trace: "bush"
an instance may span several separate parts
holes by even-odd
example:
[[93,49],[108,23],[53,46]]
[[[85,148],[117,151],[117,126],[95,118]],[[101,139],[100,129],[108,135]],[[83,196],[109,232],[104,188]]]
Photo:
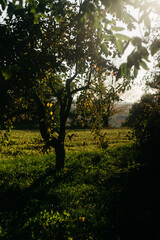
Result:
[[147,159],[151,159],[151,155],[152,156],[152,160],[156,158],[159,150],[160,140],[160,105],[159,105],[157,96],[149,94],[148,95],[144,95],[141,99],[140,103],[135,103],[130,111],[128,119],[127,118],[128,125],[132,127],[133,131],[135,137],[137,142],[143,151]]

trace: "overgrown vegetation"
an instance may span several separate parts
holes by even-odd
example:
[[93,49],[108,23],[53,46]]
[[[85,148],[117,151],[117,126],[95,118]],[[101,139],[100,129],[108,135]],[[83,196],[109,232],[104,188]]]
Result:
[[[79,239],[84,240],[91,239],[98,240],[107,239],[112,240],[125,239],[139,239],[146,236],[152,232],[152,237],[157,235],[159,230],[154,226],[159,195],[157,199],[151,197],[158,193],[156,187],[159,176],[155,174],[154,183],[151,177],[152,171],[149,167],[139,164],[138,155],[137,150],[130,146],[116,147],[106,151],[87,152],[79,153],[68,153],[64,170],[57,172],[55,170],[55,159],[53,165],[53,155],[39,156],[35,157],[17,158],[13,160],[1,161],[0,165],[0,236],[1,240],[19,239],[24,240],[37,239],[41,240]],[[154,232],[151,231],[155,228]]]

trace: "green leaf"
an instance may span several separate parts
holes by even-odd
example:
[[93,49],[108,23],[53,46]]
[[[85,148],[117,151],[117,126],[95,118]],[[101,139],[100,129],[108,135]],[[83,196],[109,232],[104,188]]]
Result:
[[141,38],[137,37],[134,37],[131,42],[132,42],[133,46],[136,46],[140,47],[142,42]]
[[127,64],[125,63],[122,65],[123,73],[126,77],[128,74]]
[[81,18],[81,20],[80,18],[81,23],[85,24],[87,20],[88,16],[88,13],[86,11]]
[[151,22],[147,14],[146,17],[144,19],[144,24],[147,29],[150,29],[151,27]]
[[156,67],[160,68],[160,63],[156,64],[155,68]]
[[95,15],[94,20],[94,24],[95,28],[99,28],[100,22],[99,20]]
[[140,64],[143,69],[148,70],[148,68],[147,64],[143,61],[141,61]]
[[116,32],[121,31],[125,30],[125,28],[121,27],[113,26],[110,28],[114,31],[118,31]]
[[11,18],[12,17],[14,13],[16,8],[14,4],[10,2],[8,6],[7,12],[9,17]]
[[105,43],[102,43],[101,45],[101,49],[105,55],[106,56],[108,56],[109,53],[108,48]]
[[0,5],[2,8],[2,10],[5,10],[6,6],[7,6],[7,2],[4,0],[0,0]]
[[136,78],[138,74],[138,69],[135,65],[134,67],[134,77]]
[[31,13],[35,14],[36,12],[36,8],[34,7],[32,7],[30,11]]
[[130,43],[130,41],[129,41],[127,42],[126,42],[124,46],[124,50],[122,51],[125,51],[129,45]]
[[160,39],[156,39],[151,45],[150,49],[151,51],[152,56],[160,50]]
[[119,40],[116,40],[116,44],[119,52],[120,53],[122,54],[124,51],[124,46],[121,40],[117,39]]
[[120,39],[121,40],[127,41],[130,40],[130,37],[127,36],[122,34],[115,34],[115,37]]
[[11,70],[6,69],[5,71],[2,71],[2,74],[5,79],[6,80],[10,79],[12,75],[10,71]]
[[39,15],[35,13],[34,16],[34,24],[37,24],[39,21]]
[[147,49],[145,47],[141,46],[138,48],[138,52],[142,58],[146,60],[147,62],[151,62],[148,60],[149,53]]
[[117,78],[120,78],[124,76],[126,79],[130,80],[130,68],[128,68],[127,63],[125,63],[121,64],[121,65],[118,72]]
[[137,23],[137,20],[131,15],[125,11],[123,13],[123,21],[128,25],[130,25],[132,23]]
[[110,41],[110,37],[107,35],[103,35],[104,40],[109,41]]

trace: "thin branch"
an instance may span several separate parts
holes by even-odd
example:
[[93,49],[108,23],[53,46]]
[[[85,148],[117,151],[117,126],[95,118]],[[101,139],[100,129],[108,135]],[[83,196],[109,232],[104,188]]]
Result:
[[89,84],[87,84],[87,85],[79,88],[72,91],[71,94],[74,94],[84,90],[90,89]]
[[66,84],[66,89],[68,94],[70,95],[70,85],[72,82],[76,77],[78,73],[77,66],[77,59],[76,62],[76,69],[75,73],[71,78],[67,79]]
[[72,103],[73,98],[70,96],[68,100],[68,103],[66,108],[64,117],[65,123],[66,124],[67,119],[69,116],[70,111]]
[[[51,146],[55,148],[57,146],[56,143],[57,145],[57,140],[54,136],[50,136],[50,133],[48,131],[48,127],[47,120],[45,114],[45,109],[42,102],[41,101],[38,95],[34,92],[32,95],[37,105],[38,112],[39,118],[39,123],[40,131],[41,135],[44,140],[46,144],[46,146]],[[51,141],[50,139],[51,137]]]
[[91,81],[92,69],[92,67],[89,74],[89,77],[87,85],[73,90],[71,93],[71,95],[72,95],[81,91],[86,90],[90,88]]

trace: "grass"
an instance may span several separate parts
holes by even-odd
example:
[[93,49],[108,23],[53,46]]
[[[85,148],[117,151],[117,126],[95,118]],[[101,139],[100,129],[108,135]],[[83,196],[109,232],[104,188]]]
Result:
[[[109,137],[110,147],[104,151],[100,151],[91,137],[90,131],[78,131],[74,132],[75,136],[70,140],[66,141],[67,154],[66,155],[65,168],[57,173],[55,169],[55,156],[53,152],[43,155],[38,145],[42,143],[38,132],[28,131],[13,131],[8,143],[3,141],[1,157],[8,150],[12,151],[0,160],[0,240],[7,240],[107,240],[118,240],[159,239],[160,231],[158,225],[160,195],[159,194],[159,169],[140,163],[140,151],[131,143],[129,143],[126,137],[127,129],[119,129],[117,130],[109,129],[107,133]],[[20,153],[13,155],[17,148]],[[83,141],[87,141],[88,145],[83,144]],[[73,132],[68,132],[69,136]]]
[[[43,141],[40,134],[38,130],[26,130],[28,131],[22,130],[13,130],[8,134],[10,134],[9,138],[2,141],[3,140],[5,131],[1,131],[0,134],[0,158],[1,160],[14,158],[20,156],[18,157],[27,156],[25,155],[31,156],[39,154],[42,154],[43,146]],[[92,134],[91,130],[78,130],[72,131],[68,130],[66,136],[65,148],[67,153],[73,152],[92,151],[98,150],[97,144],[93,134]],[[103,130],[103,133],[107,132],[106,136],[109,142],[109,146],[111,147],[128,143],[128,139],[127,136],[129,129],[123,128],[121,129],[111,129]],[[52,148],[50,152],[54,151]],[[72,138],[71,139],[72,134],[74,134]]]
[[[138,151],[131,146],[126,145],[112,148],[106,151],[95,151],[79,153],[67,153],[65,169],[57,173],[55,170],[55,156],[52,154],[37,156],[28,156],[25,158],[16,158],[13,160],[4,160],[0,162],[0,240],[7,240],[17,239],[21,240],[80,240],[98,240],[151,239],[157,239],[159,228],[156,229],[155,211],[158,217],[159,196],[157,191],[159,175],[154,173],[154,182],[152,179],[151,170],[147,167],[143,166],[137,161],[138,157]],[[157,199],[152,198],[157,192]]]
[[[66,150],[69,151],[76,151],[80,152],[85,150],[94,150],[98,149],[97,145],[91,130],[78,130],[76,131],[69,131],[67,132],[66,141]],[[102,131],[103,134],[106,133],[106,137],[110,146],[114,146],[118,144],[123,144],[128,142],[128,138],[127,135],[129,131],[129,129],[125,128],[121,128],[117,129],[107,129]],[[73,139],[69,140],[69,136],[70,136],[74,133]]]
[[[108,182],[111,176],[127,171],[135,166],[135,162],[128,158],[123,165],[121,160],[117,161],[114,157],[114,150],[109,153],[95,152],[86,152],[79,154],[68,154],[65,167],[63,171],[56,173],[54,167],[55,162],[54,155],[40,156],[35,157],[17,158],[10,160],[0,162],[0,222],[0,239],[40,239],[45,240],[58,239],[102,239],[101,230],[110,227],[110,217],[108,217],[108,205],[112,199],[114,194],[119,194],[122,189],[118,182],[113,186]],[[106,192],[106,187],[108,188]]]

